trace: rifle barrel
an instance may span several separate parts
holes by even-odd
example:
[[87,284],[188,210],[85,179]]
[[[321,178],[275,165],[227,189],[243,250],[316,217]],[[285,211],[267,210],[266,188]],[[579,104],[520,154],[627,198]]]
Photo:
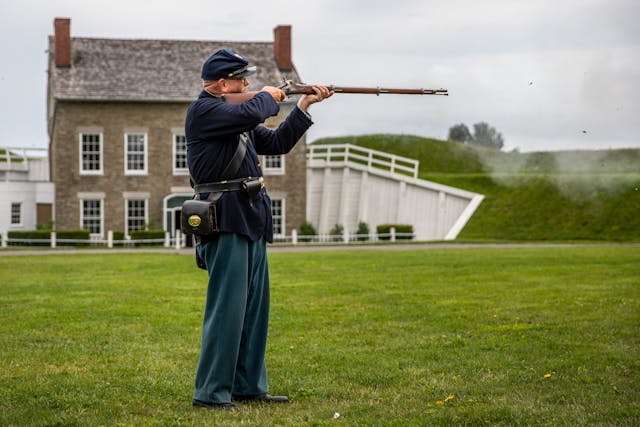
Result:
[[393,88],[384,88],[376,87],[378,88],[366,87],[347,87],[332,86],[328,87],[336,93],[368,94],[373,94],[377,95],[384,94],[399,94],[408,95],[412,94],[421,95],[443,95],[447,97],[448,93],[447,89],[415,89]]
[[[412,89],[369,87],[352,87],[334,86],[332,85],[327,87],[337,93],[360,94],[373,94],[377,95],[384,94],[399,94],[408,95],[412,94],[419,95],[439,95],[448,96],[448,89]],[[290,91],[286,91],[288,95],[295,94],[314,94],[312,87],[304,85],[306,86],[296,87]]]

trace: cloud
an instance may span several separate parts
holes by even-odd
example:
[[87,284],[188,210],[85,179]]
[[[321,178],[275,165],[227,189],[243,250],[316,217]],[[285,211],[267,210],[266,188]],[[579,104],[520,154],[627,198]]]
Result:
[[327,103],[312,108],[316,124],[310,131],[310,139],[320,136],[374,132],[416,134],[443,138],[452,124],[486,121],[504,135],[506,147],[524,150],[576,147],[589,148],[627,146],[639,147],[640,117],[640,26],[636,24],[640,3],[636,0],[526,0],[515,2],[508,0],[453,0],[446,2],[431,0],[399,0],[392,4],[379,0],[302,2],[291,0],[253,1],[216,7],[209,0],[106,2],[26,0],[4,4],[0,37],[0,54],[9,59],[0,70],[0,97],[11,100],[0,107],[0,137],[14,144],[46,146],[46,59],[47,37],[52,33],[54,16],[72,17],[72,35],[88,37],[145,38],[263,41],[272,39],[276,24],[293,24],[293,56],[297,68],[306,82],[327,84],[406,87],[447,87],[452,95],[448,98],[374,97],[338,95]]

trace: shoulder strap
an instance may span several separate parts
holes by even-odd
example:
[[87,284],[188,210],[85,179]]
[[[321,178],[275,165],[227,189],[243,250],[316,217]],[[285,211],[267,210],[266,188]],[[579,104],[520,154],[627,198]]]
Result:
[[247,150],[248,137],[245,132],[239,135],[238,144],[236,150],[232,159],[224,170],[221,175],[221,181],[232,179],[236,174],[239,169],[244,158]]
[[[239,169],[246,154],[248,139],[247,133],[243,133],[239,135],[237,148],[230,162],[226,167],[222,173],[220,179],[222,181],[226,181],[232,179],[235,175]],[[197,184],[194,179],[192,175],[189,175],[191,187],[194,188]]]

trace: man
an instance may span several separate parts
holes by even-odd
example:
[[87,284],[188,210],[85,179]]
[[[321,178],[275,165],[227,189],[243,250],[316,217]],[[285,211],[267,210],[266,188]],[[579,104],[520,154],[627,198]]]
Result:
[[[325,87],[314,87],[315,95],[303,95],[283,123],[274,132],[259,124],[279,112],[279,104],[287,95],[279,88],[266,86],[253,97],[246,92],[247,78],[257,70],[247,59],[226,48],[215,53],[204,62],[202,72],[204,90],[188,109],[185,125],[189,171],[196,185],[211,184],[208,189],[217,188],[220,192],[202,192],[195,186],[200,198],[215,196],[218,234],[202,237],[196,251],[204,261],[209,277],[204,317],[201,350],[192,405],[205,408],[234,409],[233,401],[256,401],[274,403],[288,403],[287,396],[269,396],[265,358],[269,309],[269,278],[265,243],[272,241],[273,233],[270,200],[262,183],[258,154],[275,155],[288,153],[312,124],[308,109],[310,105],[329,97],[334,93]],[[252,177],[251,191],[238,184],[238,179]],[[239,148],[246,145],[246,154]]]

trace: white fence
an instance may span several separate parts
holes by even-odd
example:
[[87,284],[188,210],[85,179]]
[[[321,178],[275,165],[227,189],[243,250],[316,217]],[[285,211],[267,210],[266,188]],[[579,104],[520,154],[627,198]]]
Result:
[[353,163],[361,165],[365,165],[370,169],[376,169],[389,172],[393,174],[407,175],[413,178],[418,178],[419,161],[414,159],[404,157],[395,155],[350,144],[336,144],[318,145],[310,144],[307,149],[307,159],[310,161],[322,161],[333,164],[337,162]]
[[[134,247],[142,245],[146,246],[153,245],[169,248],[181,249],[187,246],[189,237],[178,231],[175,236],[171,236],[169,232],[165,233],[165,237],[157,239],[143,239],[135,240],[131,239],[119,240],[113,240],[113,232],[109,231],[106,239],[92,237],[88,239],[58,239],[56,233],[51,231],[49,239],[38,239],[8,238],[8,232],[0,232],[1,243],[0,247],[4,248],[20,246],[45,246],[53,248],[64,245],[113,248],[114,247]],[[389,233],[379,233],[361,234],[345,232],[341,234],[300,235],[295,229],[290,236],[274,236],[274,244],[304,245],[321,244],[365,244],[413,240],[416,236],[412,233],[399,233],[392,227]]]
[[345,232],[340,234],[300,235],[297,230],[293,230],[290,236],[279,236],[274,237],[274,244],[290,244],[294,245],[317,244],[361,244],[387,242],[395,242],[399,240],[412,240],[416,237],[414,233],[404,233],[396,232],[395,226],[391,228],[389,233],[377,233],[361,234]]
[[48,246],[52,248],[62,245],[85,246],[97,247],[102,246],[110,248],[117,246],[132,247],[140,245],[155,245],[179,249],[186,246],[187,242],[187,236],[183,235],[178,231],[173,237],[167,232],[163,238],[149,239],[133,239],[115,240],[113,236],[113,231],[108,231],[106,239],[92,236],[88,239],[64,239],[58,238],[56,232],[51,232],[48,239],[32,239],[9,237],[7,232],[0,232],[1,242],[0,246],[3,248],[10,246]]

